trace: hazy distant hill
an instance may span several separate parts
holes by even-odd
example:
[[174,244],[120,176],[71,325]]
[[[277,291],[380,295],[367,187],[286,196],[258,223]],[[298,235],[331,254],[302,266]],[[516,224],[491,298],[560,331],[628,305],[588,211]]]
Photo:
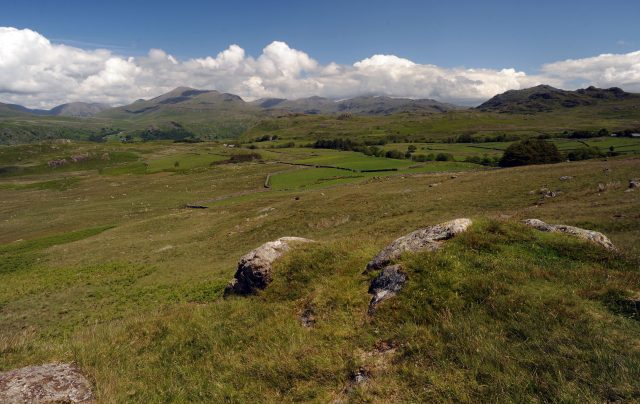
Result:
[[445,103],[430,99],[420,99],[396,98],[381,96],[362,96],[337,102],[338,111],[343,112],[350,112],[355,114],[376,115],[387,115],[399,112],[414,112],[439,113],[463,108],[451,104]]
[[90,117],[110,108],[111,108],[108,104],[97,103],[74,102],[60,105],[49,110],[50,115],[60,116],[81,117]]
[[46,116],[86,117],[90,117],[111,107],[107,105],[99,103],[73,102],[57,106],[49,110],[36,109],[32,109],[16,104],[6,104],[0,103],[0,116],[25,115],[29,114],[33,115]]
[[29,109],[19,105],[11,104],[0,103],[0,117],[21,116],[31,114]]
[[600,89],[595,87],[590,87],[573,91],[562,90],[546,85],[541,85],[530,88],[519,90],[511,90],[493,97],[476,108],[483,111],[514,113],[525,113],[548,112],[560,109],[614,103],[628,100],[635,101],[640,101],[640,95],[626,92],[619,88]]
[[315,96],[294,100],[274,98],[261,99],[250,103],[263,109],[288,111],[290,112],[310,114],[329,114],[346,112],[359,115],[387,115],[400,112],[413,112],[438,113],[462,108],[451,104],[442,103],[431,99],[421,99],[395,98],[383,96],[363,96],[339,101],[335,101],[324,97]]

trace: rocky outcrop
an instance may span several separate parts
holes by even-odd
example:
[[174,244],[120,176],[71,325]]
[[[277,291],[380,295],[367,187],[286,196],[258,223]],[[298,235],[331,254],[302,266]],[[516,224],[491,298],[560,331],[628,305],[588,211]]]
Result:
[[384,268],[394,260],[400,257],[403,252],[433,251],[441,247],[442,241],[449,239],[462,232],[466,231],[472,223],[471,219],[461,218],[421,229],[415,231],[397,239],[377,254],[368,264],[366,269],[367,271]]
[[36,366],[31,366],[0,373],[0,403],[91,403],[95,402],[90,383],[73,364],[53,363]]
[[614,250],[616,249],[612,242],[603,234],[599,232],[584,229],[576,227],[558,224],[549,224],[537,219],[527,219],[523,221],[523,223],[538,230],[548,232],[556,232],[568,234],[592,242],[601,246],[608,250]]
[[272,280],[272,264],[286,252],[290,250],[292,244],[299,243],[308,243],[314,241],[308,239],[296,237],[283,237],[274,241],[268,242],[244,255],[238,262],[237,270],[232,281],[227,286],[225,290],[225,296],[231,294],[239,294],[243,295],[253,293],[260,289],[264,289]]
[[407,278],[406,274],[403,270],[401,265],[398,264],[385,267],[371,283],[368,293],[373,295],[369,305],[369,312],[372,313],[375,309],[378,303],[394,296],[403,288],[406,282]]

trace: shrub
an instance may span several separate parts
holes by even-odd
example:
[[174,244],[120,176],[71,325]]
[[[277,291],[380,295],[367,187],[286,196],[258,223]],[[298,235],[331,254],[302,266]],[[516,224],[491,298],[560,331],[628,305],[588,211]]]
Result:
[[590,159],[602,157],[606,156],[606,154],[602,152],[599,148],[595,147],[584,147],[579,149],[571,151],[567,154],[567,159],[573,161],[585,160]]
[[453,161],[454,159],[453,155],[448,153],[438,153],[435,158],[436,161]]
[[563,159],[555,144],[537,139],[529,139],[511,144],[505,151],[499,163],[503,167],[508,167],[525,165],[542,164],[557,163],[562,161]]

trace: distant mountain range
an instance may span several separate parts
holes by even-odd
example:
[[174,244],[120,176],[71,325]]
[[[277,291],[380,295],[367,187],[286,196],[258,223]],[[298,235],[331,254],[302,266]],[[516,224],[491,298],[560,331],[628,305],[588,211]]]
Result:
[[573,91],[562,90],[546,85],[541,85],[530,88],[519,90],[511,90],[493,97],[476,108],[478,110],[483,111],[509,113],[523,113],[528,114],[573,108],[581,106],[591,106],[603,104],[611,104],[622,101],[631,100],[640,101],[640,94],[628,93],[617,87],[606,89],[590,87]]
[[383,96],[364,96],[338,101],[316,96],[294,100],[275,98],[262,99],[246,103],[240,96],[211,90],[199,90],[187,87],[179,87],[169,92],[149,100],[139,100],[129,105],[113,108],[104,104],[75,102],[58,106],[49,110],[31,109],[15,104],[0,104],[0,116],[23,115],[87,117],[96,116],[115,118],[130,118],[138,116],[152,116],[167,113],[230,112],[245,114],[265,112],[270,113],[292,113],[315,114],[350,113],[358,115],[387,115],[400,112],[427,113],[439,113],[463,108],[429,99],[394,98]]
[[[430,99],[395,98],[386,96],[362,96],[344,100],[334,100],[317,96],[292,100],[280,98],[267,98],[246,102],[240,96],[211,90],[199,90],[187,87],[179,87],[169,92],[148,100],[138,100],[131,104],[114,108],[105,104],[77,102],[60,105],[49,110],[31,109],[18,105],[0,103],[0,117],[27,115],[79,117],[97,117],[126,119],[181,114],[196,115],[200,113],[215,114],[249,115],[298,113],[303,114],[336,114],[347,113],[358,115],[380,116],[403,112],[414,113],[439,113],[463,109],[463,107]],[[547,112],[560,109],[594,105],[615,101],[640,100],[640,95],[626,92],[619,88],[600,89],[593,87],[571,91],[558,89],[547,85],[541,85],[527,89],[512,90],[496,95],[474,109],[482,111],[508,113],[529,113]]]
[[296,113],[315,114],[350,113],[358,115],[387,115],[400,112],[427,113],[436,113],[445,112],[463,108],[454,105],[440,102],[430,99],[421,99],[395,98],[384,96],[363,96],[337,101],[322,97],[314,96],[313,97],[291,100],[275,98],[260,99],[249,103],[264,109],[287,111]]

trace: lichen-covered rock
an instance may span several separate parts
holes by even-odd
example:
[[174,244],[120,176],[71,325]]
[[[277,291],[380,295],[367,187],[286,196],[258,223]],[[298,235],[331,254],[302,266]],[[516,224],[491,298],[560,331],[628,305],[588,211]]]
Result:
[[572,226],[557,224],[548,224],[538,219],[527,219],[523,221],[523,223],[538,230],[548,232],[556,232],[563,233],[578,237],[600,245],[608,250],[615,250],[615,247],[608,237],[601,233],[596,231],[588,230]]
[[397,264],[385,267],[371,283],[368,293],[373,295],[369,305],[369,312],[373,312],[376,306],[380,302],[396,295],[405,285],[407,278],[406,274],[403,270],[401,265]]
[[403,252],[432,251],[438,249],[441,245],[442,241],[449,239],[458,234],[465,231],[472,223],[471,219],[461,218],[421,229],[415,231],[397,239],[377,254],[368,264],[366,269],[367,271],[383,268],[399,257]]
[[283,237],[274,241],[268,242],[244,255],[238,262],[237,270],[232,281],[227,286],[225,290],[225,295],[232,294],[248,294],[253,293],[259,289],[264,289],[272,280],[272,265],[274,261],[282,256],[285,252],[289,251],[292,243],[304,243],[313,242],[313,240],[297,237]]
[[65,363],[54,363],[35,366],[31,366],[0,373],[0,403],[91,403],[95,402],[90,383],[74,365]]

